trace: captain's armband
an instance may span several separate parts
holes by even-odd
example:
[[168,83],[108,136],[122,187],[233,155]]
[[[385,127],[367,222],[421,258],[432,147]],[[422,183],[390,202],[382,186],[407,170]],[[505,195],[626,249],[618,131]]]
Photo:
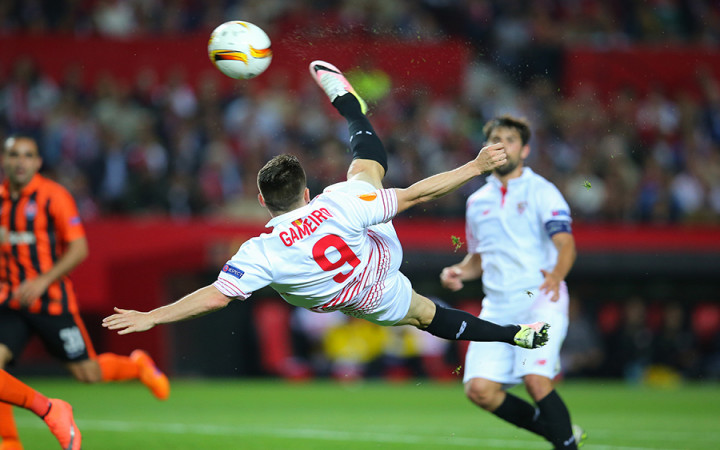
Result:
[[545,223],[545,227],[546,231],[550,237],[558,233],[564,232],[568,233],[572,233],[571,225],[569,221],[556,220],[552,220]]

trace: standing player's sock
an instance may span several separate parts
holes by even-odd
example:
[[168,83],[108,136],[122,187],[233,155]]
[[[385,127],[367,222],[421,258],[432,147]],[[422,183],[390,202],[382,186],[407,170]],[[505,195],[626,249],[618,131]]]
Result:
[[500,418],[519,427],[526,429],[541,436],[546,437],[543,424],[538,419],[539,411],[529,403],[511,394],[507,393],[505,399],[497,409],[492,413]]
[[0,445],[3,449],[21,450],[23,447],[19,440],[19,436],[15,422],[12,409],[12,405],[14,405],[29,409],[39,416],[44,417],[50,409],[50,403],[47,398],[33,389],[21,382],[11,375],[3,370],[0,370],[0,438],[2,441]]
[[106,382],[109,381],[120,381],[139,378],[140,373],[138,365],[128,356],[123,356],[112,353],[105,353],[98,355],[97,360],[100,366],[102,375],[102,380]]
[[451,308],[447,308],[436,304],[436,312],[431,324],[424,330],[434,335],[449,340],[463,340],[487,342],[492,341],[506,342],[514,345],[514,340],[516,333],[522,328],[517,325],[501,326],[494,323],[483,320],[467,312]]
[[553,391],[537,403],[540,413],[540,420],[543,424],[547,439],[553,444],[556,449],[577,449],[577,445],[573,433],[571,421],[569,412],[565,404],[554,389]]
[[[36,391],[8,373],[4,370],[0,372],[0,401],[22,407],[30,410],[42,418],[45,416],[50,408],[50,402],[47,397]],[[3,423],[4,418],[0,416],[0,423]]]
[[362,112],[360,103],[354,95],[349,93],[337,97],[332,103],[340,113],[348,122],[348,127],[350,138],[350,148],[353,155],[353,159],[367,159],[376,161],[387,171],[387,154],[385,148],[368,119]]
[[10,403],[0,402],[0,447],[12,449],[22,449],[19,439],[19,435],[17,429],[13,415],[12,406]]

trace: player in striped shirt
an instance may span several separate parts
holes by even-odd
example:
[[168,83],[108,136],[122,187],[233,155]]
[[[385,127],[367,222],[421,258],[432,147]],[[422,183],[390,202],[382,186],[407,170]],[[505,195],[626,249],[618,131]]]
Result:
[[[77,380],[89,383],[139,379],[161,400],[169,396],[169,383],[166,376],[158,371],[150,357],[143,350],[135,350],[129,357],[112,353],[96,354],[80,314],[73,286],[67,274],[89,254],[84,230],[73,198],[65,188],[39,174],[42,161],[36,141],[31,137],[18,135],[6,139],[2,152],[2,166],[5,178],[0,188],[0,369],[19,358],[32,335],[38,336],[50,353],[63,362]],[[22,450],[10,404],[0,402],[0,450]]]
[[545,344],[548,325],[543,322],[527,325],[498,326],[463,311],[439,306],[413,290],[408,279],[399,271],[402,260],[402,248],[391,222],[395,215],[417,204],[449,193],[476,176],[505,163],[504,145],[497,144],[484,147],[475,159],[456,169],[427,178],[405,189],[383,189],[382,180],[387,169],[387,157],[383,146],[365,115],[366,106],[337,68],[325,62],[316,61],[310,64],[311,74],[349,125],[353,158],[347,174],[348,181],[332,185],[311,201],[303,168],[293,155],[281,155],[268,162],[258,173],[259,200],[273,218],[266,225],[272,231],[246,241],[222,269],[215,282],[184,297],[176,302],[146,313],[116,308],[116,313],[104,319],[103,325],[122,334],[147,330],[158,324],[179,321],[225,307],[233,299],[246,300],[254,291],[269,285],[289,303],[317,312],[339,311],[383,326],[411,325],[440,337],[453,340],[498,341],[533,349]]

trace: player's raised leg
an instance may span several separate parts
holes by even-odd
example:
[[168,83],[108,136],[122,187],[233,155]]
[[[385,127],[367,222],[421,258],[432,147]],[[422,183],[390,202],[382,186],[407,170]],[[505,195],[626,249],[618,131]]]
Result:
[[526,325],[512,325],[502,326],[479,318],[465,311],[444,307],[413,291],[409,310],[405,318],[395,325],[411,325],[439,337],[450,340],[463,340],[485,342],[496,341],[531,349],[541,347],[547,343],[549,325],[543,322]]
[[[59,441],[63,449],[70,450],[78,450],[81,446],[81,434],[75,423],[71,405],[59,399],[50,399],[20,381],[5,371],[0,369],[0,401],[5,405],[14,405],[28,409],[44,420],[50,430]],[[7,450],[14,449],[23,449],[18,441],[6,440],[1,444],[0,448]]]
[[350,146],[353,156],[353,160],[348,170],[347,176],[348,180],[359,180],[368,182],[378,189],[382,187],[382,180],[387,170],[387,155],[384,147],[366,116],[367,106],[363,99],[356,92],[340,70],[333,65],[323,61],[313,61],[309,67],[311,75],[327,95],[332,103],[339,112],[348,122],[350,141]]

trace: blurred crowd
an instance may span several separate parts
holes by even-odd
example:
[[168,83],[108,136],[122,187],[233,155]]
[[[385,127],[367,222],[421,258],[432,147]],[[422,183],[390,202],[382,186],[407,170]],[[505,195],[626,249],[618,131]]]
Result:
[[[688,305],[675,301],[653,302],[637,294],[617,301],[588,302],[572,296],[570,306],[570,327],[561,352],[562,378],[593,377],[621,379],[630,384],[645,384],[662,387],[672,387],[686,380],[720,381],[720,305],[714,302],[698,302]],[[331,377],[345,381],[370,377],[400,378],[425,377],[443,380],[461,379],[467,343],[439,340],[412,327],[401,327],[380,329],[366,322],[336,313],[319,316],[301,308],[285,307],[290,313],[291,343],[283,345],[293,350],[284,359],[266,367],[271,374],[292,378]],[[459,305],[466,310],[479,313],[480,301],[468,300]],[[277,334],[273,333],[273,343],[260,340],[261,347],[277,346]],[[254,322],[260,327],[268,324],[256,313]],[[271,319],[276,321],[277,309]]]
[[570,377],[594,376],[620,378],[630,383],[645,383],[662,386],[673,386],[685,379],[720,379],[720,305],[711,301],[699,301],[689,305],[676,301],[653,302],[639,295],[633,295],[620,301],[607,301],[600,304],[584,304],[577,298],[571,298],[569,330],[561,354],[564,375]]
[[205,32],[226,20],[253,18],[255,22],[283,27],[298,23],[307,24],[331,23],[352,31],[371,33],[393,31],[400,37],[416,38],[418,34],[425,35],[456,33],[495,49],[509,49],[523,47],[533,42],[563,44],[567,42],[607,45],[623,45],[641,42],[716,44],[720,38],[720,7],[714,0],[535,0],[400,0],[391,2],[380,0],[321,0],[311,1],[263,0],[226,0],[211,2],[196,0],[3,0],[0,4],[0,34],[27,31],[34,33],[55,32],[86,36],[98,35],[121,38],[141,35],[172,35],[180,33]]
[[[305,31],[319,33],[326,27],[362,35],[432,40],[451,35],[462,37],[473,46],[473,62],[467,69],[465,86],[452,96],[432,96],[426,91],[391,85],[385,94],[373,99],[371,119],[389,150],[390,162],[388,185],[406,186],[426,176],[465,162],[483,145],[482,124],[496,114],[513,113],[530,119],[533,129],[529,166],[558,185],[570,203],[575,220],[591,222],[720,223],[720,82],[709,70],[695,75],[702,94],[669,93],[658,87],[643,94],[628,90],[612,94],[607,102],[591,89],[568,96],[558,93],[559,65],[537,74],[522,61],[537,51],[550,60],[571,43],[622,47],[639,43],[682,43],[709,46],[720,42],[720,6],[711,0],[615,1],[501,1],[497,0],[351,1],[286,2],[282,0],[202,2],[196,0],[152,1],[126,0],[0,0],[0,34],[53,33],[117,38],[199,32],[205,33],[227,19],[248,17],[284,32],[313,22],[318,28]],[[265,89],[249,91],[240,83],[233,93],[223,94],[209,81],[190,85],[179,71],[160,81],[153,72],[140,70],[134,83],[122,83],[108,75],[87,87],[80,67],[69,66],[63,79],[52,80],[29,58],[0,65],[0,137],[19,131],[39,138],[47,172],[72,190],[86,219],[109,214],[166,214],[180,219],[198,215],[266,218],[256,203],[255,173],[266,159],[282,152],[296,153],[306,163],[313,196],[325,185],[343,178],[348,161],[346,127],[308,77],[306,85],[290,96],[282,83],[270,83]],[[482,183],[479,179],[453,195],[414,213],[462,217],[465,197]]]

